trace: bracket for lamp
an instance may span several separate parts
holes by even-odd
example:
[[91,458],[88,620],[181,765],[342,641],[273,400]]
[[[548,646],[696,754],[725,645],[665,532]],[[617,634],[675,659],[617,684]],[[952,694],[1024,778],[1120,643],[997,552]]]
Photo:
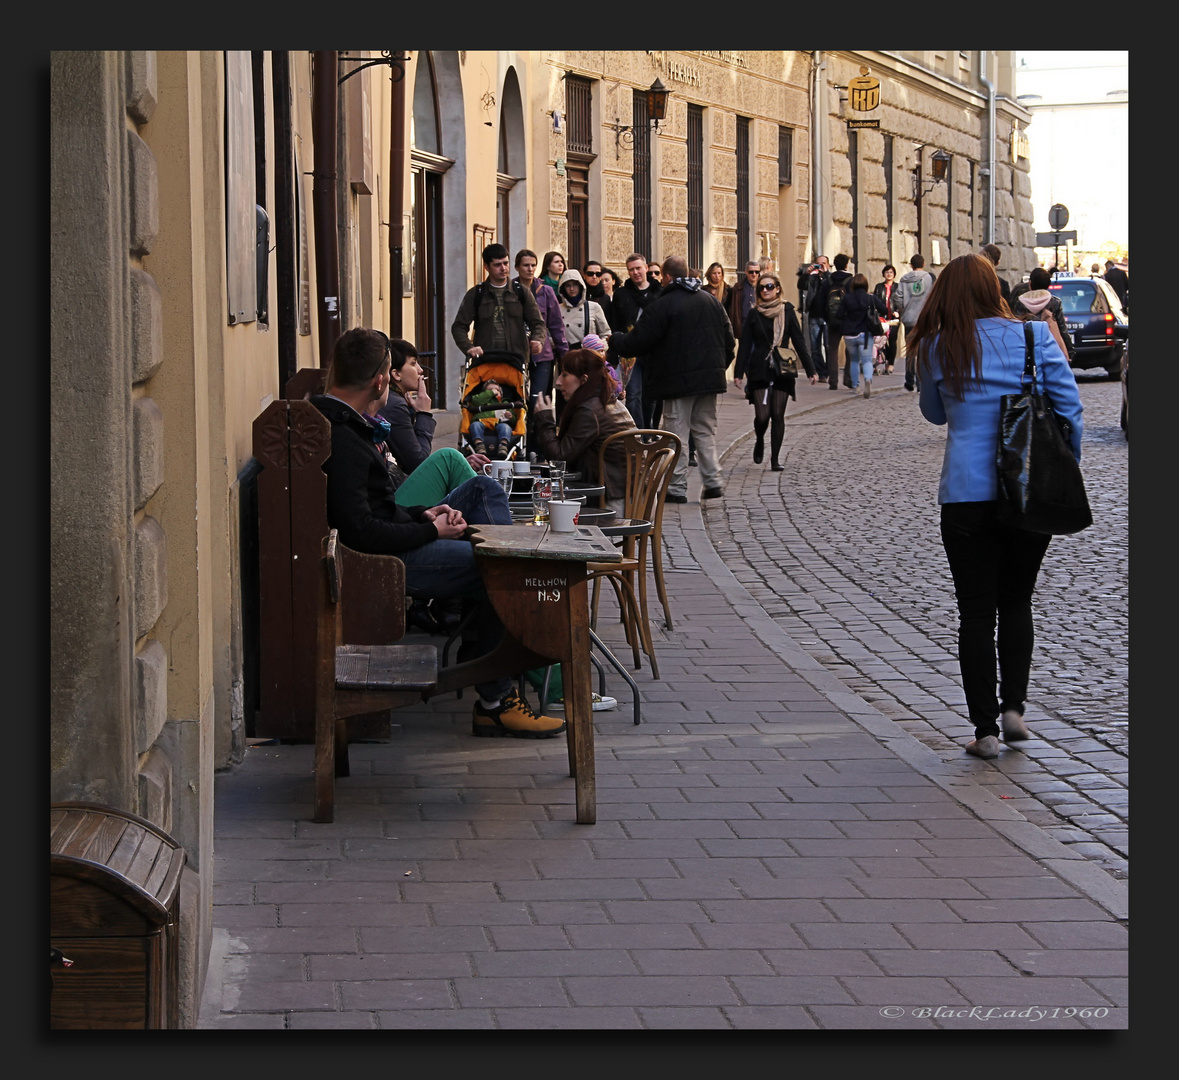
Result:
[[398,82],[404,78],[405,71],[404,64],[410,61],[408,54],[403,51],[397,51],[383,50],[379,58],[354,58],[343,56],[338,57],[340,63],[352,63],[360,65],[338,78],[338,84],[342,84],[346,80],[366,68],[376,66],[387,66],[391,68],[393,82]]
[[[945,181],[952,155],[938,148],[931,156],[931,178],[923,181],[920,174],[920,164],[913,170],[914,200],[929,193],[936,185]],[[918,151],[924,149],[925,144],[914,148]]]

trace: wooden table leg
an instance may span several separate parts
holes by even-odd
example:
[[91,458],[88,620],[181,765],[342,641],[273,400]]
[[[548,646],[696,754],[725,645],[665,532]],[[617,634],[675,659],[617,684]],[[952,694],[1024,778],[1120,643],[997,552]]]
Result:
[[570,678],[563,678],[571,775],[575,776],[576,819],[578,823],[591,824],[596,823],[596,787],[592,698],[592,677],[588,615],[588,589],[584,578],[569,590]]

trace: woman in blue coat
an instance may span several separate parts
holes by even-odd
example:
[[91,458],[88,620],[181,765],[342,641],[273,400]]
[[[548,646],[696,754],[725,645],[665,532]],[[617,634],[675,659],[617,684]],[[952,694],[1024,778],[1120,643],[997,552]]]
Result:
[[[985,257],[968,253],[951,261],[937,278],[906,345],[907,356],[914,357],[919,374],[921,411],[928,421],[948,427],[938,498],[941,508],[941,534],[955,588],[959,617],[959,662],[968,711],[976,734],[965,750],[981,759],[998,757],[1000,731],[1008,744],[1031,737],[1024,716],[1034,637],[1031,603],[1038,572],[1051,537],[1002,524],[996,518],[998,440],[1001,396],[1020,393],[1025,358],[1024,327],[1002,300],[996,269]],[[1070,445],[1079,463],[1081,455],[1082,409],[1076,383],[1066,357],[1043,323],[1035,322],[1034,328],[1037,374],[1056,411],[1071,426]],[[997,625],[998,691],[996,695],[996,621]]]

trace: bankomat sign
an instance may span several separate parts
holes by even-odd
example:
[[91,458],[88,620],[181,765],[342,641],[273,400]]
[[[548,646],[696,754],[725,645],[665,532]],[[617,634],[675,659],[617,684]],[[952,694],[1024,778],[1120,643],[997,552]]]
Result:
[[[880,81],[870,75],[868,66],[860,66],[860,76],[850,79],[848,86],[848,103],[852,111],[859,113],[871,112],[880,105]],[[848,129],[879,129],[879,119],[859,117],[847,120]]]

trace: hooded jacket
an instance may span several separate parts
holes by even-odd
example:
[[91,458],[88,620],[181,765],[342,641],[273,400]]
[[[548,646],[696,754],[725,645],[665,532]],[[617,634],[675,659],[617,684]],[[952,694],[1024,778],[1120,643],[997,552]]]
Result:
[[896,308],[902,323],[906,330],[912,330],[933,284],[933,276],[923,268],[909,271],[899,279],[900,290]]
[[[565,331],[565,338],[569,349],[579,348],[583,337],[589,333],[594,333],[603,338],[608,338],[611,333],[611,328],[600,305],[589,299],[583,278],[578,270],[570,268],[561,275],[558,294]],[[570,282],[576,283],[579,290],[576,301],[572,303],[565,293],[565,285]]]
[[1054,320],[1067,350],[1070,361],[1075,358],[1075,349],[1072,332],[1068,329],[1061,302],[1046,289],[1023,291],[1013,298],[1011,304],[1012,314],[1024,321],[1031,319],[1042,321]]
[[664,289],[656,301],[645,308],[642,318],[630,333],[614,336],[612,343],[621,355],[643,357],[643,395],[651,400],[662,400],[726,392],[727,386],[725,371],[735,352],[736,342],[728,313],[711,294],[702,290],[699,279],[676,279]]

